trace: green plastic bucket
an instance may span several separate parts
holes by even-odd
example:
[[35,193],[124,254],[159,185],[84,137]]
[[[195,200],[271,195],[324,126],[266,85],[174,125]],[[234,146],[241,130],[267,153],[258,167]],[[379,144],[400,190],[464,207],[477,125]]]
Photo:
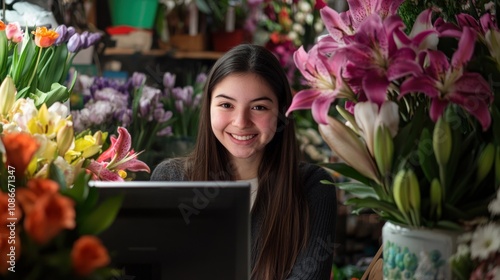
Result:
[[153,27],[158,6],[158,0],[109,0],[109,5],[111,16],[113,26],[126,25],[139,28],[150,29]]

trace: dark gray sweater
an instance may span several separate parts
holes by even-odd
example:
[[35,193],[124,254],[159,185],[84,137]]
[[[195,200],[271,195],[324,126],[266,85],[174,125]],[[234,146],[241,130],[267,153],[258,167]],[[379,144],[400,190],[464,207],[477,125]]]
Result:
[[[305,179],[304,191],[308,200],[308,204],[310,211],[310,235],[307,247],[300,253],[291,273],[287,279],[294,280],[311,280],[330,279],[330,275],[332,268],[334,246],[335,228],[337,209],[336,190],[333,186],[320,183],[321,180],[327,180],[332,181],[331,177],[324,169],[312,164],[302,163],[299,169]],[[182,181],[186,180],[182,161],[175,159],[169,159],[159,164],[154,170],[151,177],[151,181]],[[251,239],[252,248],[255,248],[255,241],[265,214],[258,211],[253,211],[251,219]],[[256,253],[252,251],[252,268],[254,264],[254,257]]]

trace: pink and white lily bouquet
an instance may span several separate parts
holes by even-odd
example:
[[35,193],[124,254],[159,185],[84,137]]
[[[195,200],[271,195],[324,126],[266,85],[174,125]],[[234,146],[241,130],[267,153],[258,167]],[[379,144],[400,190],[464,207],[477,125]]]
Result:
[[328,7],[321,8],[321,16],[328,32],[308,51],[301,47],[294,55],[294,60],[309,87],[295,94],[289,113],[296,110],[310,109],[324,139],[330,147],[344,162],[327,166],[353,180],[337,185],[353,196],[345,202],[356,210],[372,209],[383,219],[397,224],[415,227],[462,229],[462,222],[483,215],[488,216],[488,202],[493,199],[500,184],[500,33],[494,13],[494,4],[486,6],[486,12],[479,19],[465,13],[457,14],[454,19],[444,20],[436,7],[427,9],[420,13],[412,26],[405,26],[397,11],[403,1],[365,0],[347,0],[350,10],[340,13]]

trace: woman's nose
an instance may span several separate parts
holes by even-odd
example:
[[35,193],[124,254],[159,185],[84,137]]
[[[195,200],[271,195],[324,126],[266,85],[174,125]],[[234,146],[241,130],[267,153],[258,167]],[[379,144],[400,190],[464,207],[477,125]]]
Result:
[[236,111],[234,117],[233,121],[233,125],[238,128],[245,128],[250,126],[251,124],[250,115],[248,111],[246,110],[238,110],[240,111]]

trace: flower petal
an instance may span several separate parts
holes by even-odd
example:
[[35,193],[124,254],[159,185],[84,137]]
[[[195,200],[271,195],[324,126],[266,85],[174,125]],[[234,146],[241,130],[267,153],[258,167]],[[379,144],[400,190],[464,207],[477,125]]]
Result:
[[355,105],[354,112],[355,119],[361,131],[366,144],[371,155],[374,155],[373,145],[374,141],[375,127],[375,122],[377,118],[379,107],[376,103],[370,102],[360,102]]
[[320,124],[319,128],[320,133],[325,141],[333,151],[349,165],[358,171],[363,175],[377,182],[379,182],[377,175],[377,168],[366,147],[364,144],[353,131],[335,118],[328,117],[328,125]]
[[98,178],[101,180],[106,181],[125,181],[119,175],[111,171],[106,168],[106,164],[101,163],[94,160],[92,160],[88,165],[86,168],[90,171]]
[[387,89],[390,83],[385,75],[376,70],[368,71],[362,81],[362,85],[368,100],[377,104],[380,105],[386,100],[387,93]]
[[442,100],[437,98],[433,98],[431,105],[430,112],[430,116],[433,121],[436,122],[438,119],[443,113],[445,109],[448,104],[448,101],[446,100]]
[[334,101],[335,97],[334,95],[320,95],[313,101],[312,108],[312,115],[314,120],[319,124],[327,124],[327,118],[331,103]]
[[451,63],[452,67],[460,68],[468,62],[471,58],[474,52],[474,45],[477,36],[475,32],[472,28],[468,27],[464,27],[463,30],[462,35],[460,39],[458,44],[458,48],[453,55]]
[[418,77],[413,77],[408,79],[403,82],[400,88],[400,98],[405,95],[409,93],[423,93],[432,98],[437,97],[439,92],[435,85],[433,80],[427,76],[420,76]]
[[287,109],[286,116],[288,116],[292,111],[304,109],[310,109],[315,99],[320,95],[320,91],[316,89],[304,89],[306,90],[302,90],[295,94],[293,98],[291,106]]
[[[141,171],[150,172],[150,169],[148,165],[142,161],[139,160],[135,158],[133,158],[126,161],[121,164],[118,165],[114,168],[121,170],[127,170],[135,172]],[[135,154],[134,157],[136,157]]]

